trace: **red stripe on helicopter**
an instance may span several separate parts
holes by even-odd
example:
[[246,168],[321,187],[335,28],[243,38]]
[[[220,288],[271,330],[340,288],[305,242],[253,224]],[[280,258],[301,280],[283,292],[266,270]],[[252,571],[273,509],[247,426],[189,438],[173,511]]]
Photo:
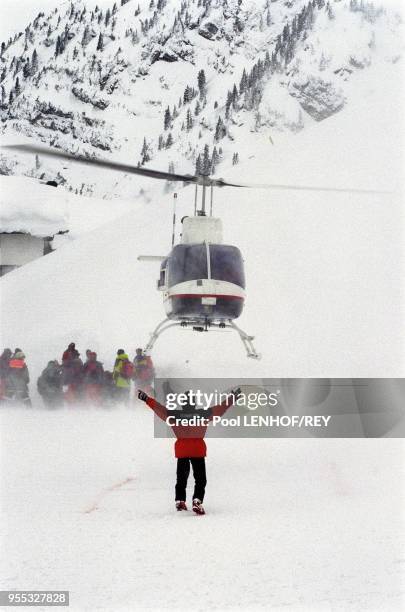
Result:
[[244,300],[244,297],[242,296],[211,294],[175,294],[167,296],[170,298],[205,298],[209,297],[221,299],[236,300]]

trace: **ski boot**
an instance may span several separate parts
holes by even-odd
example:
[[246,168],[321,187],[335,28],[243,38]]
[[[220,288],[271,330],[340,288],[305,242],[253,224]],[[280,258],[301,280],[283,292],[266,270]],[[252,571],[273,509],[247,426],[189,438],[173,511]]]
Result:
[[204,515],[205,513],[202,503],[199,499],[195,498],[194,500],[193,498],[193,506],[192,508],[195,513],[199,515]]
[[177,512],[178,511],[187,511],[187,507],[185,501],[176,501],[175,503]]

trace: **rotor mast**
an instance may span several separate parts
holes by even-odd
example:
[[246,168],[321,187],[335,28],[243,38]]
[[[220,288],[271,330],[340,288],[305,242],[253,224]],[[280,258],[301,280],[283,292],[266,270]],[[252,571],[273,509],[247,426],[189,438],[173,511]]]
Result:
[[210,216],[212,216],[213,194],[214,180],[208,176],[202,175],[196,176],[196,187],[201,186],[202,188],[201,205],[201,209],[196,211],[198,216],[206,216],[206,205],[207,191],[207,187],[210,187],[211,198],[210,209]]

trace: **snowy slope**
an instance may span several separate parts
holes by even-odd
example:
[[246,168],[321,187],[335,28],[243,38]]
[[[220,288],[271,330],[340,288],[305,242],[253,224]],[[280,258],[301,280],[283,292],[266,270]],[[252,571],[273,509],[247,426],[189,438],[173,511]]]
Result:
[[403,609],[403,542],[403,468],[398,460],[405,448],[402,440],[209,440],[208,462],[207,516],[201,517],[173,511],[174,462],[170,440],[152,440],[152,418],[141,405],[132,410],[107,412],[93,411],[38,412],[2,411],[0,415],[2,449],[1,511],[2,558],[0,588],[70,589],[70,607],[74,612],[88,610],[256,610],[322,612],[398,611]]

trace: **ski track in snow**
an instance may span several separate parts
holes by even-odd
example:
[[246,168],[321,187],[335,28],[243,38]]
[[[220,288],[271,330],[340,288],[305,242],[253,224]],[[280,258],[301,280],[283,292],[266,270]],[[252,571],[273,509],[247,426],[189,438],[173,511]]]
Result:
[[128,477],[123,480],[116,483],[102,490],[92,503],[82,512],[85,514],[89,514],[97,510],[99,510],[100,506],[106,495],[121,489],[127,485],[127,484],[132,483],[135,479],[135,477]]

